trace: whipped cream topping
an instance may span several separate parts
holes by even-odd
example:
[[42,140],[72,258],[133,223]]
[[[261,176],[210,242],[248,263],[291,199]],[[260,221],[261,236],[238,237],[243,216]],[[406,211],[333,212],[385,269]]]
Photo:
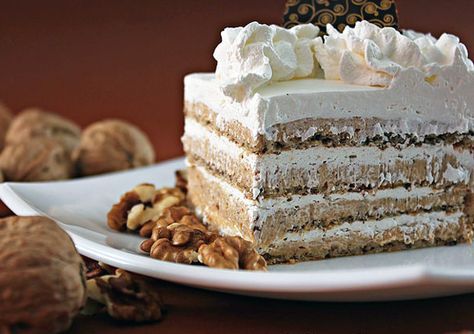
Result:
[[222,41],[215,50],[214,57],[217,61],[216,76],[223,94],[237,101],[242,101],[251,96],[259,89],[274,82],[305,78],[316,78],[322,72],[324,79],[340,80],[346,83],[370,86],[389,87],[393,81],[403,70],[414,70],[420,72],[425,80],[430,83],[436,80],[438,74],[444,67],[461,66],[470,72],[474,71],[474,65],[468,57],[467,49],[455,35],[443,34],[438,40],[429,34],[423,34],[408,30],[402,33],[392,28],[381,28],[366,21],[356,22],[355,28],[347,27],[341,33],[329,24],[327,28],[328,35],[323,38],[318,37],[319,28],[311,24],[300,25],[287,29],[274,25],[266,25],[253,22],[244,27],[227,28],[221,33]]
[[438,39],[428,34],[427,35],[408,30],[403,34],[392,28],[381,28],[366,21],[356,22],[355,28],[347,27],[341,33],[329,24],[327,29],[328,35],[322,40],[317,40],[315,50],[317,59],[324,71],[325,79],[342,80],[348,83],[384,87],[390,86],[394,77],[405,69],[413,68],[424,73],[426,80],[434,80],[441,67],[454,65],[456,57],[468,70],[473,71],[474,67],[468,56],[466,47],[460,42],[458,37],[445,33]]
[[311,24],[298,25],[290,29],[286,29],[275,25],[266,25],[253,22],[244,27],[227,28],[221,33],[222,41],[215,50],[214,57],[217,61],[216,76],[224,93],[238,100],[242,100],[252,94],[254,90],[273,81],[283,81],[312,76],[317,66],[315,59],[313,46],[318,38],[319,28]]

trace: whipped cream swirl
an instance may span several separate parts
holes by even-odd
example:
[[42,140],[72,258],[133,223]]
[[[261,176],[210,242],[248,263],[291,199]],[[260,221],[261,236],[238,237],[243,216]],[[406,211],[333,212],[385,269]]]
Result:
[[342,34],[329,24],[327,28],[328,35],[322,40],[316,41],[315,50],[317,59],[323,70],[326,79],[340,80],[354,84],[388,87],[394,78],[402,69],[414,68],[424,73],[428,81],[435,76],[441,67],[453,65],[456,57],[472,72],[474,66],[468,56],[466,47],[460,42],[458,37],[448,34],[443,34],[438,40],[432,36],[405,30],[403,34],[392,28],[381,28],[366,21],[356,22],[355,28],[346,27]]
[[468,57],[467,49],[456,36],[444,33],[438,40],[429,34],[423,34],[408,30],[402,33],[392,28],[381,28],[366,21],[356,22],[355,28],[347,27],[341,33],[330,25],[326,26],[328,35],[323,38],[318,37],[319,28],[311,24],[300,25],[287,29],[274,25],[266,25],[253,22],[244,27],[226,28],[221,34],[222,40],[213,53],[217,62],[216,77],[224,94],[240,102],[253,95],[257,89],[272,82],[315,77],[323,74],[325,79],[341,80],[347,83],[371,86],[388,87],[399,73],[404,70],[413,70],[421,72],[427,82],[434,82],[438,73],[446,66],[462,66],[464,71],[474,71],[473,63]]
[[319,38],[319,28],[311,24],[298,25],[290,29],[286,29],[275,25],[265,25],[253,22],[244,27],[227,28],[221,33],[222,41],[214,51],[214,57],[217,61],[216,76],[225,95],[230,96],[237,100],[242,100],[253,94],[254,90],[273,81],[284,81],[299,78],[314,76],[315,70],[318,66],[314,55],[314,46]]

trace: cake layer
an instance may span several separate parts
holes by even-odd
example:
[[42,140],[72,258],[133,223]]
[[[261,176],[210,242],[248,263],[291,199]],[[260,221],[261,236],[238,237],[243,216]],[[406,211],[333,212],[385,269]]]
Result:
[[[467,186],[457,186],[442,190],[425,187],[408,190],[404,188],[387,189],[369,193],[347,193],[343,194],[292,196],[287,199],[283,198],[255,201],[247,199],[243,193],[220,178],[210,174],[202,167],[190,166],[188,170],[189,186],[188,198],[190,202],[212,227],[224,234],[237,235],[256,242],[261,252],[278,261],[285,261],[291,259],[314,259],[342,255],[359,254],[366,249],[376,251],[410,248],[415,244],[421,246],[431,245],[458,240],[470,240],[473,219],[463,217],[466,197],[470,192]],[[367,233],[371,231],[371,226],[379,229],[384,226],[383,232],[374,233],[370,238]],[[408,234],[407,227],[391,226],[396,223],[405,226],[419,226]],[[439,228],[427,225],[427,221],[439,221]],[[444,217],[457,217],[455,222],[451,221],[447,226]],[[340,243],[345,244],[342,249],[333,248]],[[439,233],[439,237],[433,237],[433,233]],[[396,234],[395,240],[388,238]],[[365,226],[367,230],[360,231]],[[324,239],[330,243],[325,244]]]
[[264,256],[274,263],[292,261],[290,260],[302,261],[322,259],[332,257],[355,255],[429,247],[433,246],[450,245],[472,241],[473,230],[472,221],[467,223],[467,218],[460,212],[447,213],[443,212],[432,212],[415,215],[401,215],[380,220],[360,221],[341,225],[328,230],[315,230],[304,234],[290,233],[281,240],[269,247],[267,252],[264,252]]
[[456,149],[451,145],[421,145],[400,149],[389,147],[383,150],[373,146],[353,147],[346,146],[338,147],[312,147],[305,149],[286,151],[276,154],[255,154],[236,144],[225,137],[219,135],[191,119],[186,119],[183,143],[189,161],[197,165],[202,165],[223,178],[244,192],[248,198],[283,196],[290,194],[314,194],[400,187],[422,186],[443,187],[451,185],[468,183],[474,163],[474,157],[470,151],[460,148]]
[[[412,132],[398,132],[394,129],[406,127],[405,120],[387,120],[376,117],[366,118],[359,117],[335,119],[331,118],[308,118],[277,124],[266,130],[271,134],[270,138],[260,134],[254,138],[250,130],[237,120],[222,122],[217,122],[218,114],[202,103],[194,103],[186,102],[184,109],[185,116],[209,128],[214,132],[223,136],[255,153],[278,153],[284,150],[306,148],[314,146],[376,146],[382,149],[392,145],[401,148],[418,144],[430,144],[442,142],[467,148],[474,147],[474,131],[463,133],[440,133],[439,128],[445,126],[437,121],[426,122],[422,121],[412,123]],[[419,136],[420,132],[426,135]]]
[[[422,142],[426,139],[448,134],[464,134],[474,131],[474,121],[473,110],[468,107],[474,105],[474,96],[471,91],[474,84],[474,72],[466,71],[467,68],[454,66],[442,69],[433,82],[427,82],[418,72],[408,69],[402,72],[389,88],[381,88],[348,84],[335,80],[309,79],[278,82],[257,90],[251,99],[239,102],[231,99],[223,94],[213,73],[192,74],[185,77],[185,112],[204,123],[208,122],[221,132],[228,133],[230,138],[257,152],[274,149],[286,144],[310,142],[331,141],[357,145],[368,141],[391,142],[395,140],[406,143],[411,141]],[[461,74],[464,80],[452,80]],[[332,124],[330,120],[339,120]]]

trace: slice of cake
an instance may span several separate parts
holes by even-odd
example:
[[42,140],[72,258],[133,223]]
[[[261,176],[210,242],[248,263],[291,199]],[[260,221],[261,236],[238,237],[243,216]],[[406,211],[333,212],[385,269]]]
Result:
[[218,63],[216,73],[198,73],[185,76],[185,132],[182,138],[188,163],[188,199],[209,224],[223,234],[238,235],[255,242],[260,253],[272,262],[296,261],[467,242],[472,240],[474,219],[472,200],[474,161],[474,68],[465,48],[454,35],[443,34],[439,39],[410,31],[399,32],[391,28],[381,28],[364,21],[340,33],[328,25],[328,35],[321,38],[317,26],[302,25],[289,29],[252,23],[245,27],[225,29],[214,55]]

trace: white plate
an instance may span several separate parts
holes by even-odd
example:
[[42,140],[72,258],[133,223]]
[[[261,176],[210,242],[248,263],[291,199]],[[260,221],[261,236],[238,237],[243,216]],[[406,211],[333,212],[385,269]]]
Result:
[[141,238],[135,235],[115,232],[106,227],[106,215],[111,205],[117,201],[120,195],[140,182],[151,182],[160,187],[174,184],[174,170],[184,167],[183,159],[178,159],[142,169],[68,181],[37,183],[5,183],[0,185],[0,197],[7,206],[18,215],[45,215],[57,221],[71,236],[81,254],[109,264],[142,274],[187,285],[214,290],[247,295],[278,298],[305,300],[347,301],[388,300],[441,296],[474,291],[474,248],[469,245],[445,247],[315,261],[292,265],[271,266],[269,272],[234,271],[213,269],[201,266],[182,265],[155,260],[140,253],[138,249]]

